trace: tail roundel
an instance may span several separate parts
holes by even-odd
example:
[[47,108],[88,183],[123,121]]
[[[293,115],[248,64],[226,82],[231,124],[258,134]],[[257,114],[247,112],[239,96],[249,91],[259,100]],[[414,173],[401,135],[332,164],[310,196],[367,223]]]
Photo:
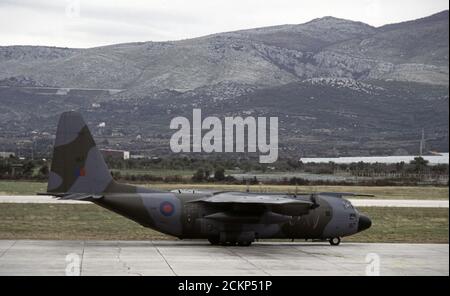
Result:
[[113,180],[106,164],[92,137],[90,132],[82,117],[78,112],[70,111],[62,114],[59,120],[54,147],[51,169],[48,183],[47,192],[56,194],[67,193],[77,193],[96,194],[104,192],[107,187]]

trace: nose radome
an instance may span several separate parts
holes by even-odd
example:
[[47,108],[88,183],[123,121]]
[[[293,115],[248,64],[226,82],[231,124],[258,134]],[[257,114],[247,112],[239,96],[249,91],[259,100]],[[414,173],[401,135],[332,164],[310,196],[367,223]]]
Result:
[[369,217],[366,216],[361,214],[359,217],[358,226],[358,232],[365,230],[371,227],[372,223],[372,222]]

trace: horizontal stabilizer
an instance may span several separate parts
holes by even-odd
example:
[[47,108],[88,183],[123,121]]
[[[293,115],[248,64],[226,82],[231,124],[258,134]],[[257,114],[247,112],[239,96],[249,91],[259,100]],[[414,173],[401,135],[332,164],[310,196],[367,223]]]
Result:
[[88,201],[92,201],[97,200],[103,198],[103,195],[98,195],[79,193],[60,193],[47,192],[43,193],[37,193],[37,195],[43,195],[52,196],[60,199],[61,200],[73,200]]
[[80,193],[73,193],[75,194],[70,194],[60,197],[61,200],[81,200],[85,201],[86,200],[97,200],[103,198],[103,196],[101,195],[84,194]]

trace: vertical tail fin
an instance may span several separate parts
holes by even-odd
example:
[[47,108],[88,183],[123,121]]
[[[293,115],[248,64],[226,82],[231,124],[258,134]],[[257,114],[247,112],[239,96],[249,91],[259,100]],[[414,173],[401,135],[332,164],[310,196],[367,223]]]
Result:
[[105,162],[93,139],[91,134],[81,115],[76,112],[70,111],[62,114],[59,120],[54,147],[52,162],[47,191],[53,193],[102,193],[113,180]]

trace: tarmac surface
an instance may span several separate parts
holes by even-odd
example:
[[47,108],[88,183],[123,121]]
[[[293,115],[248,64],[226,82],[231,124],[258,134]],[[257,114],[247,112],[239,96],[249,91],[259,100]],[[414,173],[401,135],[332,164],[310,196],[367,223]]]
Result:
[[[449,208],[449,200],[424,200],[402,199],[349,199],[355,207],[421,207],[428,208]],[[89,204],[90,202],[70,200],[59,200],[50,196],[38,196],[34,195],[26,196],[16,196],[0,195],[0,203],[33,203],[56,204]]]
[[295,242],[258,242],[249,247],[234,247],[212,246],[202,241],[58,241],[0,240],[0,275],[170,275],[332,275],[449,275],[449,244],[427,244],[347,243],[343,242],[340,246],[331,246],[327,243]]

